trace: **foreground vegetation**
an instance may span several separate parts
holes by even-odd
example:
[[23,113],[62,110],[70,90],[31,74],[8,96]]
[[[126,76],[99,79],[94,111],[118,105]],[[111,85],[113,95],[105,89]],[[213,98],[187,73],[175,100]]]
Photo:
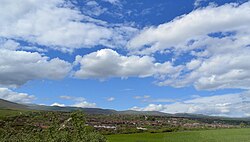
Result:
[[[42,113],[45,115],[37,115],[37,113],[32,113],[32,112],[25,114],[19,115],[14,117],[10,117],[2,118],[0,122],[0,142],[43,142],[47,141],[52,142],[106,142],[106,138],[100,134],[96,132],[93,128],[86,125],[85,122],[85,117],[82,112],[76,111],[69,115],[68,119],[64,120],[60,120],[60,114],[52,112]],[[29,122],[23,120],[28,117]],[[48,124],[44,126],[44,122]],[[13,114],[10,112],[11,116]],[[13,115],[16,113],[14,111]]]
[[[250,131],[249,127],[250,121],[243,119],[215,118],[191,118],[156,116],[132,115],[111,115],[97,114],[93,115],[88,114],[84,115],[81,111],[70,112],[50,111],[17,110],[7,109],[0,109],[0,142],[42,142],[46,141],[53,142],[127,142],[203,142],[250,142]],[[100,135],[102,134],[107,136]]]
[[249,127],[244,129],[227,129],[213,130],[193,131],[180,132],[162,133],[149,133],[129,134],[109,135],[107,138],[109,142],[250,142],[250,131]]
[[31,111],[25,110],[19,110],[5,109],[0,109],[0,119],[3,118],[8,117],[15,116],[23,114],[26,114],[30,112]]

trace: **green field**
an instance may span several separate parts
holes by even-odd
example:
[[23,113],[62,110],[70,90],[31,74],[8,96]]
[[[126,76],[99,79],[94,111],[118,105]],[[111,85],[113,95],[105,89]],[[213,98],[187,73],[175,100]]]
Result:
[[9,117],[18,115],[30,112],[31,111],[25,110],[18,110],[4,109],[0,109],[0,118],[7,117]]
[[109,142],[250,142],[250,130],[249,128],[247,129],[228,129],[212,130],[194,131],[182,132],[162,133],[153,133],[155,134],[149,133],[130,134],[112,135],[107,136]]

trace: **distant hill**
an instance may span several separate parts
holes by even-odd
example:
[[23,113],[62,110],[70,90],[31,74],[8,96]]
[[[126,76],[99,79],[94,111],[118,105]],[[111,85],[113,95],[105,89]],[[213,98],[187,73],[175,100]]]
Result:
[[29,108],[25,105],[12,102],[6,100],[0,99],[0,108],[3,109],[18,109],[16,110],[21,109],[27,109]]
[[119,111],[120,114],[137,115],[147,115],[162,116],[172,116],[172,114],[165,113],[156,111],[137,111],[131,110],[128,110],[124,111]]
[[179,117],[192,118],[201,118],[208,117],[212,117],[214,116],[209,116],[201,114],[197,114],[187,113],[177,113],[172,115],[175,115],[173,116]]
[[58,111],[69,112],[77,110],[79,110],[83,111],[88,114],[117,114],[117,111],[109,109],[93,108],[88,108],[72,107],[65,107],[53,106],[37,105],[29,105],[28,108],[34,110],[38,110],[53,111]]
[[230,120],[237,120],[246,121],[250,121],[250,117],[233,117],[217,116],[211,116],[200,114],[183,113],[182,113],[175,113],[177,114],[172,114],[176,117],[191,118],[210,119],[215,119]]
[[250,118],[233,118],[225,117],[213,116],[209,116],[201,114],[180,113],[175,114],[171,114],[155,111],[136,111],[132,110],[118,111],[110,109],[93,108],[89,108],[69,107],[64,107],[54,106],[36,105],[37,104],[28,105],[20,104],[12,102],[6,100],[0,99],[0,109],[4,109],[23,110],[35,110],[54,111],[58,111],[69,112],[77,110],[79,110],[83,111],[88,114],[99,114],[110,115],[114,114],[125,115],[142,115],[161,116],[175,117],[192,118],[198,118],[213,119],[217,119],[240,120],[250,120]]
[[50,106],[36,105],[32,105],[28,107],[31,109],[36,110],[56,111],[63,111],[68,112],[76,110],[80,110],[83,111],[88,114],[104,114],[109,115],[113,114],[128,115],[146,115],[163,116],[170,116],[171,114],[164,113],[156,111],[136,111],[130,110],[122,111],[118,111],[110,109],[92,108],[86,108],[72,107],[68,107]]

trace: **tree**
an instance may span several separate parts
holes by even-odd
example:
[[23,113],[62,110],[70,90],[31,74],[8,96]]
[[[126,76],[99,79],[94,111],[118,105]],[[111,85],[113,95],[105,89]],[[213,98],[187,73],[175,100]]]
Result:
[[86,125],[85,117],[83,112],[79,111],[76,111],[71,113],[68,119],[67,119],[63,122],[60,121],[60,115],[54,112],[47,112],[47,116],[48,116],[51,122],[49,127],[44,129],[38,128],[34,126],[30,126],[30,125],[24,127],[20,130],[15,129],[10,126],[12,125],[7,125],[2,129],[0,129],[0,138],[1,136],[0,142],[12,142],[16,141],[21,142],[41,142],[45,141],[54,142],[105,142],[107,141],[105,137],[98,133],[91,127]]

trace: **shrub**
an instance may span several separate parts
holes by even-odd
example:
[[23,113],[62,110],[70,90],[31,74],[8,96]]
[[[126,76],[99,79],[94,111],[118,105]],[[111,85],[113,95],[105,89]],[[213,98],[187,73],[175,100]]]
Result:
[[107,141],[105,137],[100,134],[96,132],[90,127],[85,125],[85,117],[83,113],[79,111],[75,111],[77,112],[72,112],[69,118],[63,122],[59,119],[60,115],[56,115],[55,113],[48,113],[49,117],[52,122],[50,124],[52,125],[47,128],[42,129],[44,128],[37,127],[30,125],[24,126],[19,129],[14,128],[10,125],[6,125],[2,128],[0,128],[0,132],[1,142],[42,142],[46,141],[53,142],[105,142]]

